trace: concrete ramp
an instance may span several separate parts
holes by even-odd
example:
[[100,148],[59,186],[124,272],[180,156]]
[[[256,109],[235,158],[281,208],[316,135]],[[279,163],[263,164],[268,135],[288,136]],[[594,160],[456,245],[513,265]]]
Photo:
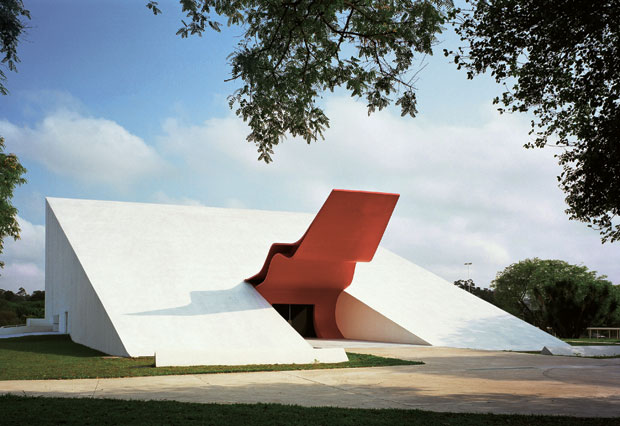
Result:
[[612,345],[593,345],[591,346],[573,346],[549,347],[545,346],[541,351],[541,354],[546,355],[575,356],[594,357],[615,357],[620,355],[620,346]]
[[[429,345],[494,350],[540,350],[545,346],[570,346],[564,342],[456,286],[432,273],[385,249],[379,248],[372,262],[358,264],[352,284],[345,290],[346,296],[341,296],[336,307],[339,326],[345,323],[343,317],[348,317],[348,323],[356,323],[355,316],[362,316],[368,308],[391,321],[416,338],[418,342],[412,337],[403,338],[402,332],[397,336],[392,332],[380,337],[369,328],[358,328],[353,338],[357,339],[420,344],[426,341]],[[360,302],[356,305],[349,302],[351,297]],[[357,306],[366,306],[366,309],[356,309]]]

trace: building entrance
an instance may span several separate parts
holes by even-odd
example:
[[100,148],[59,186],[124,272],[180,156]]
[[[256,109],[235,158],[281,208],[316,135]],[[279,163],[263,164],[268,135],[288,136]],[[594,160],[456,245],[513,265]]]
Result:
[[317,337],[314,326],[314,305],[292,304],[272,304],[273,308],[303,337]]

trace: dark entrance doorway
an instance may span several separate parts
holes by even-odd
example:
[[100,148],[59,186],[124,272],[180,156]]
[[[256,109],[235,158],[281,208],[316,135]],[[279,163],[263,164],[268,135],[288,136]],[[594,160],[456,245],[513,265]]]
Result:
[[290,304],[272,304],[273,308],[303,337],[316,337],[316,333],[314,327],[314,305]]

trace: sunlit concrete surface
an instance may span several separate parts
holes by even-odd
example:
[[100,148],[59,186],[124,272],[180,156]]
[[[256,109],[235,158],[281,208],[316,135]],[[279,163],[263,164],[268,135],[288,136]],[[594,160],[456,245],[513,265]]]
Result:
[[576,356],[598,357],[607,356],[620,356],[620,345],[600,345],[598,346],[587,346],[557,347],[544,347],[541,353],[547,355]]
[[[379,248],[372,262],[358,264],[352,284],[346,291],[348,297],[339,299],[336,314],[338,325],[346,338],[365,340],[389,341],[418,344],[426,342],[431,345],[438,346],[495,350],[541,350],[543,346],[569,347],[566,343],[525,322],[411,262],[385,249]],[[369,312],[374,312],[376,316],[381,316],[390,321],[389,334],[384,335],[364,318],[370,318]],[[389,339],[393,334],[401,336],[409,333],[410,339]],[[340,303],[348,301],[346,308],[341,310]]]
[[433,347],[385,347],[381,348],[355,348],[348,351],[425,361],[426,365],[349,369],[150,377],[109,379],[24,381],[0,381],[0,394],[7,392],[30,395],[155,400],[173,400],[204,403],[272,403],[363,408],[386,408],[417,409],[447,412],[478,412],[561,415],[592,417],[620,417],[620,359],[594,359]]
[[315,350],[297,333],[245,279],[260,269],[272,242],[296,238],[310,224],[311,215],[244,210],[47,198],[46,229],[46,319],[59,323],[59,331],[68,333],[74,341],[109,354],[123,356],[155,356],[157,366],[170,365],[296,363],[347,361],[343,349]]
[[[246,279],[260,270],[273,242],[297,242],[312,221],[313,214],[200,207],[48,198],[46,212],[46,318],[56,331],[70,334],[74,341],[113,355],[126,356],[156,356],[157,365],[292,363],[345,360],[347,355],[341,349],[315,350],[283,319]],[[335,309],[336,324],[346,339],[487,349],[541,350],[543,346],[562,346],[566,344],[385,249],[380,247],[371,263],[357,263],[352,283],[339,297]]]
[[376,341],[341,339],[329,339],[307,338],[305,340],[315,348],[334,348],[338,347],[342,348],[345,347],[349,349],[352,348],[383,348],[400,347],[407,348],[423,346],[429,346],[427,345],[418,345],[403,343],[384,342]]

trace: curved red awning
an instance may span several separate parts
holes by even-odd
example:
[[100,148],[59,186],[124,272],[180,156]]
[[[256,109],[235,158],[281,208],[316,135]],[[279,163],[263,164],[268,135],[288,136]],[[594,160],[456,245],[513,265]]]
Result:
[[271,304],[314,304],[314,323],[317,336],[323,338],[343,338],[335,323],[335,306],[338,296],[352,281],[356,262],[367,262],[371,261],[377,249],[399,197],[399,194],[359,191],[333,190],[307,230],[300,240],[293,244],[276,243],[271,246],[262,269],[259,273],[247,279]]

